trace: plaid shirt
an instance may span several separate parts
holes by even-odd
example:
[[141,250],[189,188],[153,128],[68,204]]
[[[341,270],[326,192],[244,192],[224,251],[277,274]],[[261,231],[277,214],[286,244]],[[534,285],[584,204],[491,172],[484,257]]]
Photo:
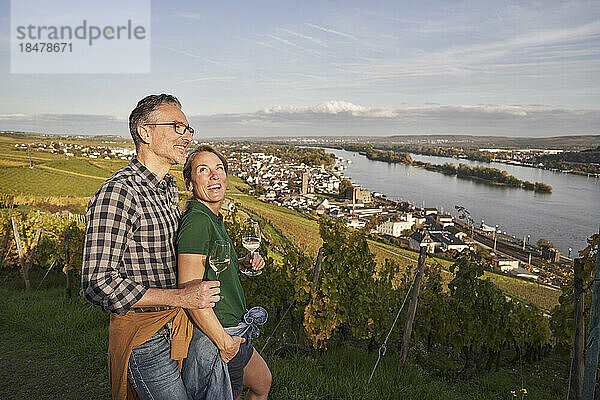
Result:
[[168,289],[177,287],[176,266],[177,257],[175,244],[180,216],[178,205],[178,194],[175,179],[167,174],[164,179],[160,179],[134,158],[128,165],[117,172],[103,184],[90,201],[86,217],[87,221],[82,270],[82,287],[85,298],[92,303],[101,306],[104,311],[123,315],[130,311],[135,312],[154,311],[170,307],[153,307],[131,308],[144,294],[148,288],[159,288]]

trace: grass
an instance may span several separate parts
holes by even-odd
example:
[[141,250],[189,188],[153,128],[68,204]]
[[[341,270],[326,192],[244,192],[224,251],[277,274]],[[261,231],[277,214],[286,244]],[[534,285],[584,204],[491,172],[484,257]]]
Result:
[[45,164],[45,166],[69,172],[72,172],[84,175],[99,177],[105,179],[111,176],[115,172],[111,169],[102,168],[94,164],[86,159],[79,159],[68,159],[50,162]]
[[240,178],[234,175],[228,175],[228,184],[227,191],[228,195],[232,195],[241,194],[248,191],[249,185]]
[[112,160],[102,159],[94,159],[89,161],[90,164],[104,170],[112,172],[111,174],[129,163],[129,160],[116,160],[110,159]]
[[484,278],[488,278],[506,293],[519,299],[527,301],[537,305],[547,311],[551,311],[554,306],[558,305],[558,300],[562,292],[536,283],[488,271],[485,271]]
[[[505,368],[497,372],[484,373],[470,379],[452,378],[444,378],[430,372],[436,362],[431,355],[418,360],[411,356],[402,374],[395,373],[398,354],[390,351],[381,359],[370,385],[366,384],[377,358],[377,353],[354,347],[333,349],[325,356],[317,357],[299,352],[290,358],[271,357],[268,362],[274,376],[271,398],[299,399],[409,399],[430,400],[451,399],[455,400],[470,399],[513,399],[511,391],[521,389],[521,374],[519,368]],[[564,360],[553,358],[538,364],[524,365],[523,380],[529,398],[539,400],[564,398],[566,364]],[[544,377],[553,376],[554,381],[544,383]],[[554,375],[561,375],[558,380]]]
[[[397,355],[391,347],[382,359],[370,385],[366,383],[377,358],[377,350],[367,351],[362,345],[345,343],[321,352],[287,348],[274,354],[266,352],[264,356],[273,374],[273,384],[269,398],[273,400],[318,399],[445,399],[456,400],[479,399],[504,400],[513,399],[510,392],[521,388],[522,378],[530,399],[545,400],[565,398],[568,364],[566,360],[553,356],[537,363],[523,365],[523,376],[520,368],[503,365],[499,372],[480,372],[472,378],[448,377],[443,373],[446,356],[441,349],[434,348],[434,353],[426,354],[419,345],[412,348],[407,366],[401,374],[396,374]],[[0,285],[0,366],[0,399],[38,398],[51,399],[110,399],[106,361],[108,316],[97,307],[85,303],[78,297],[76,287],[72,300],[66,297],[64,289],[64,275],[53,272],[39,291],[25,292],[14,271],[8,279],[4,269]],[[33,288],[37,287],[41,278],[41,271],[32,271]],[[266,334],[255,343],[259,349]],[[273,325],[268,325],[262,332],[271,332]]]
[[79,196],[89,196],[97,190],[103,180],[91,179],[87,177],[53,171],[49,171],[38,167],[32,169],[27,166],[25,167],[0,167],[0,175],[4,178],[0,180],[0,192],[14,194],[27,194],[41,196],[62,196],[66,195]]
[[28,161],[24,160],[16,160],[12,159],[0,158],[0,167],[4,167],[27,166],[29,165]]
[[[387,258],[392,259],[401,265],[416,265],[419,254],[417,251],[398,247],[391,245],[370,240],[369,241],[370,250],[376,255],[377,262],[382,262]],[[452,264],[452,262],[441,258],[428,256],[427,263],[431,264],[440,265],[446,270],[448,270]]]
[[[97,307],[80,303],[78,296],[71,300],[66,298],[65,289],[58,287],[27,292],[21,289],[0,287],[0,324],[3,328],[0,332],[0,399],[11,399],[33,398],[42,399],[110,399],[106,361],[108,316]],[[37,287],[39,280],[33,281],[33,286]]]

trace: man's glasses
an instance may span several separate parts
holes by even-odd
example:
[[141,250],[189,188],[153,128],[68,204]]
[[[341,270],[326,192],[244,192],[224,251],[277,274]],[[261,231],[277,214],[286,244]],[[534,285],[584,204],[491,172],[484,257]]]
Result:
[[184,135],[188,130],[193,136],[194,132],[194,129],[190,126],[180,122],[173,122],[169,123],[147,123],[143,125],[162,126],[173,126],[176,133],[180,135]]

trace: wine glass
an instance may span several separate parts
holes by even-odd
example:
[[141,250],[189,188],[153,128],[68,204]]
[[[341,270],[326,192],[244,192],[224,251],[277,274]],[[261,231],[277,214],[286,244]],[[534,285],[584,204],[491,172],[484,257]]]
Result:
[[228,266],[230,262],[230,244],[228,241],[220,240],[216,240],[212,245],[210,249],[208,260],[210,266],[215,273],[218,281],[220,273],[224,271]]
[[[242,244],[244,248],[250,252],[249,260],[252,260],[254,252],[259,248],[261,240],[261,235],[260,228],[258,222],[250,220],[246,224],[242,238]],[[263,270],[256,270],[251,267],[252,266],[248,266],[243,270],[240,271],[248,276],[256,276],[261,274]]]

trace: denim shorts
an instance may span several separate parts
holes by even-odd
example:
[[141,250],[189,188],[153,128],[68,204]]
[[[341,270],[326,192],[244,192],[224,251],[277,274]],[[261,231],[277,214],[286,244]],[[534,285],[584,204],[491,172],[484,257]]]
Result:
[[240,347],[237,353],[231,361],[227,364],[229,373],[233,395],[233,399],[237,399],[241,394],[243,387],[243,370],[248,363],[254,351],[253,347],[248,340],[240,344]]

